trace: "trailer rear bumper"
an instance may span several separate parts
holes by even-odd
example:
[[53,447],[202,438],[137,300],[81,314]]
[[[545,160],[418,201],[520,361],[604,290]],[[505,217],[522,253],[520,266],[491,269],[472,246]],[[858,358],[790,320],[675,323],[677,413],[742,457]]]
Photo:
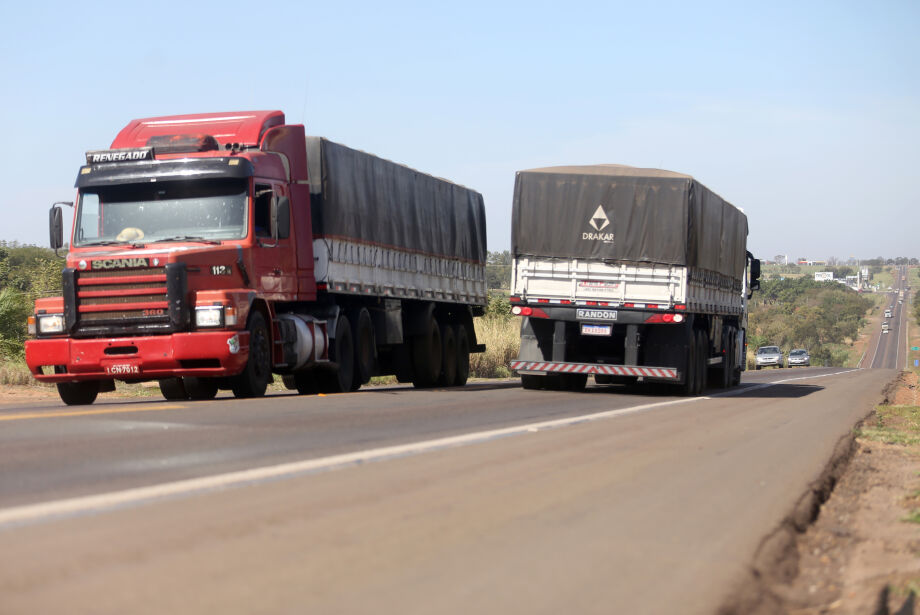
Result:
[[639,377],[650,380],[678,381],[682,378],[679,369],[671,367],[633,366],[618,365],[560,362],[531,361],[513,361],[509,364],[511,369],[520,373],[529,374],[555,374],[559,373]]
[[245,366],[248,356],[249,333],[245,331],[211,331],[155,336],[81,339],[61,338],[29,340],[25,343],[26,361],[33,376],[41,382],[69,382],[106,379],[147,380],[181,376],[218,377],[229,376],[239,373]]

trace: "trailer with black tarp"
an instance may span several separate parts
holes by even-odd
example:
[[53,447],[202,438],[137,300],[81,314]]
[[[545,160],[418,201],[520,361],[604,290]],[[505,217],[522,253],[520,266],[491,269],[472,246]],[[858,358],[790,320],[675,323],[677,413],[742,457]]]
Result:
[[688,175],[656,169],[642,169],[619,165],[545,167],[517,173],[512,212],[512,251],[514,259],[511,297],[514,312],[523,315],[521,353],[511,366],[522,374],[526,387],[581,387],[591,374],[598,383],[655,380],[682,384],[687,392],[701,392],[708,371],[711,380],[724,386],[737,382],[743,369],[747,300],[757,276],[749,280],[748,265],[754,261],[746,249],[748,230],[746,214]]

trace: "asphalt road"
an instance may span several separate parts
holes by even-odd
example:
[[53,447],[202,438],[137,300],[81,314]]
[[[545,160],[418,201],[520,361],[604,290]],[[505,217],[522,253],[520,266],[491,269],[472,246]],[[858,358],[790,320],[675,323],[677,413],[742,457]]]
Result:
[[889,333],[883,333],[880,326],[874,333],[867,351],[860,366],[878,369],[901,369],[905,367],[907,359],[908,347],[907,331],[909,315],[909,291],[904,290],[904,302],[899,304],[899,294],[906,286],[906,281],[899,279],[907,274],[907,267],[897,268],[899,277],[895,280],[892,291],[887,293],[888,301],[886,305],[892,309],[892,317],[884,319],[889,325]]
[[389,388],[335,396],[275,396],[259,400],[220,399],[211,402],[109,401],[84,408],[66,408],[53,401],[0,408],[0,613],[66,612],[71,613],[470,613],[712,613],[741,578],[761,538],[778,524],[829,459],[836,442],[873,408],[894,371],[805,368],[746,373],[742,387],[694,399],[644,394],[617,387],[591,387],[584,393],[525,391],[515,383],[429,391]]

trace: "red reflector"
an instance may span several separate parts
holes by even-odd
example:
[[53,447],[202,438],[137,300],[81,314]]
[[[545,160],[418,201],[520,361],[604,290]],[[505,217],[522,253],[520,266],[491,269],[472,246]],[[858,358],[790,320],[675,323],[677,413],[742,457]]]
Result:
[[655,304],[647,304],[646,307],[650,309],[657,309],[659,305]]
[[664,313],[662,317],[664,322],[668,323],[673,322],[674,318],[673,319],[673,314],[668,313]]
[[513,295],[509,297],[510,304],[511,303],[519,303],[521,302],[521,298],[518,296],[513,296]]
[[663,314],[653,314],[646,318],[645,323],[659,323],[664,322]]
[[540,303],[549,303],[549,299],[537,299],[537,302]]
[[572,304],[572,301],[570,300],[561,300],[561,304]]
[[598,304],[598,302],[594,301],[586,301],[586,305],[591,306],[597,306]]
[[635,306],[635,304],[633,303],[624,303],[624,307],[629,308],[631,308]]
[[520,313],[524,316],[531,316],[534,310],[530,307],[522,307]]
[[686,310],[686,305],[684,304],[678,304],[674,306],[674,309],[679,310]]
[[605,306],[605,307],[609,305],[609,303],[607,302],[599,302],[597,303],[601,306]]
[[319,282],[321,283],[317,283],[317,290],[324,291],[328,290],[327,289],[327,283],[323,282]]
[[539,308],[533,308],[531,316],[533,317],[542,318],[549,318],[547,313],[541,309]]

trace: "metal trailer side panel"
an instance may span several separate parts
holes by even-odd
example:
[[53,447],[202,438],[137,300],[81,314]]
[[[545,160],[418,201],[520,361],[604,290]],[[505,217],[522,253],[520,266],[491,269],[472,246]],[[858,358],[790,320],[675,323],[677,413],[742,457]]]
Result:
[[329,292],[411,299],[422,299],[484,306],[488,302],[484,265],[455,259],[433,257],[407,251],[332,238],[314,238],[315,278],[318,283],[325,283]]
[[512,269],[512,294],[526,301],[533,298],[570,301],[576,304],[590,302],[604,302],[615,308],[626,303],[641,304],[654,304],[663,309],[682,303],[689,312],[732,314],[741,314],[743,310],[743,291],[737,280],[715,272],[709,272],[698,268],[658,264],[600,261],[577,259],[545,259],[529,257],[514,258]]

